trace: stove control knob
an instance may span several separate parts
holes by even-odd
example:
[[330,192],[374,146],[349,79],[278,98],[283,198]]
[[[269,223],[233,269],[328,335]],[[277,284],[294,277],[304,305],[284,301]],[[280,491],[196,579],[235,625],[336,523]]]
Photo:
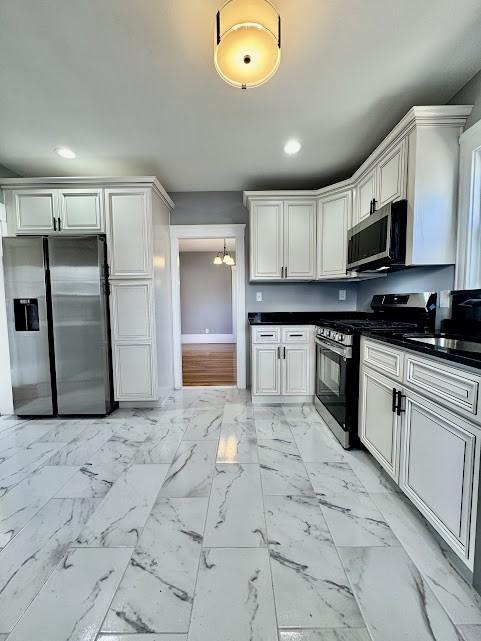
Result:
[[344,342],[345,340],[345,336],[342,334],[340,334],[339,337],[339,342]]
[[333,335],[334,340],[339,342],[341,337],[341,336],[338,332],[334,332],[334,337]]

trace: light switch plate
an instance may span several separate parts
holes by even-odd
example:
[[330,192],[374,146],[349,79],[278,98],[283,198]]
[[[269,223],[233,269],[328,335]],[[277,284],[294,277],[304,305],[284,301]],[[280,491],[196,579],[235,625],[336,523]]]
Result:
[[263,292],[259,291],[257,292],[256,293],[256,302],[262,302],[263,298],[262,293]]
[[339,300],[341,301],[345,301],[346,299],[346,290],[342,289],[340,289],[339,292]]

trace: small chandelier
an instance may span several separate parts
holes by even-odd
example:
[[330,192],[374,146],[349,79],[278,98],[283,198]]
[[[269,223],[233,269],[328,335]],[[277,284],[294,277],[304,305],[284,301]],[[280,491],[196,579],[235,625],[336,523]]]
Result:
[[281,19],[272,4],[267,0],[228,0],[217,13],[216,24],[214,59],[216,69],[220,76],[229,84],[235,87],[245,89],[262,85],[274,75],[279,66],[281,54]]
[[226,241],[224,238],[224,246],[223,255],[219,251],[213,261],[213,264],[220,265],[224,264],[228,266],[235,266],[235,261],[229,252],[227,252],[226,245]]

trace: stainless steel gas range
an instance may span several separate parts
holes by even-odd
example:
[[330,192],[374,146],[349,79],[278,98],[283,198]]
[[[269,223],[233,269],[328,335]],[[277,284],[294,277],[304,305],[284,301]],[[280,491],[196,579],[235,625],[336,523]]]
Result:
[[316,371],[315,404],[319,413],[344,448],[348,449],[358,442],[357,432],[359,381],[359,346],[361,332],[397,332],[404,333],[433,328],[436,305],[436,293],[418,293],[416,294],[386,294],[373,296],[371,303],[372,314],[368,314],[363,318],[319,321],[316,336]]

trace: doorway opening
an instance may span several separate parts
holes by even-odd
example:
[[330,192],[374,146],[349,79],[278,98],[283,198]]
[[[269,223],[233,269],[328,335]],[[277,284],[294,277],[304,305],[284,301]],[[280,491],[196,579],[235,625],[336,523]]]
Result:
[[244,239],[245,225],[171,225],[174,370],[175,387],[237,386],[242,389],[246,387],[246,351],[245,283]]
[[184,386],[236,386],[236,337],[235,314],[235,239],[196,238],[179,240],[180,303],[181,315],[182,369]]

